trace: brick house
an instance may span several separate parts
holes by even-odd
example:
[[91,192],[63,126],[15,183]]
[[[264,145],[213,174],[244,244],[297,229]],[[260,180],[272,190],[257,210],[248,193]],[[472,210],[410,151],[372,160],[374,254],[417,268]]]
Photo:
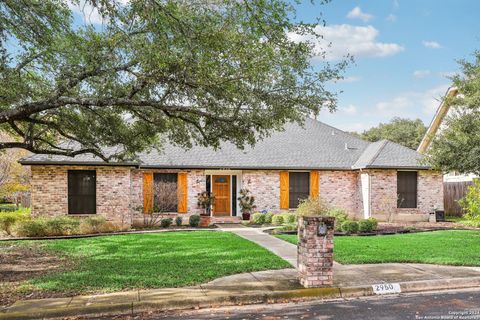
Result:
[[156,197],[153,184],[167,181],[176,187],[176,204],[166,214],[190,215],[204,212],[197,204],[197,194],[204,191],[213,192],[217,198],[211,214],[214,220],[223,221],[239,220],[241,216],[237,200],[239,189],[246,188],[255,196],[257,209],[278,212],[294,209],[302,197],[319,196],[333,206],[345,209],[351,216],[359,218],[374,217],[380,220],[426,221],[432,209],[442,209],[443,203],[442,173],[431,169],[420,161],[422,156],[415,151],[385,140],[371,143],[315,120],[307,119],[303,127],[296,124],[287,124],[284,131],[272,133],[270,137],[258,142],[255,147],[241,150],[226,142],[218,150],[197,146],[187,150],[167,144],[162,152],[154,151],[140,154],[135,162],[105,162],[91,155],[83,155],[72,158],[46,155],[34,155],[20,160],[23,165],[30,165],[32,170],[32,214],[36,216],[73,215],[102,215],[111,220],[134,221],[155,210]]

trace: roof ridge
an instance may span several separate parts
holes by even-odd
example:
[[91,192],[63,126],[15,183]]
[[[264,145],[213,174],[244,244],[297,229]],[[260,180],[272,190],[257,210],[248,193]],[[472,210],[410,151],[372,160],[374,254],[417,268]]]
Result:
[[354,139],[364,142],[369,142],[368,140],[361,138],[351,133],[341,129],[335,127],[322,121],[312,118],[308,117],[306,118],[316,122],[333,129],[339,131],[348,136]]
[[367,166],[369,166],[373,164],[374,162],[378,157],[381,152],[389,141],[390,140],[384,139],[380,140],[377,142],[381,142],[380,146],[376,152],[372,157],[368,163]]

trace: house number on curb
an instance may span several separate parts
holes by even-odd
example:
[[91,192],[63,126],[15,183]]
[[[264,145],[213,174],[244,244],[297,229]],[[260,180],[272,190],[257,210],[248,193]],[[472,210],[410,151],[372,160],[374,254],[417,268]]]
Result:
[[372,285],[373,290],[375,294],[380,295],[384,294],[401,293],[400,283],[384,283],[382,284],[378,284]]

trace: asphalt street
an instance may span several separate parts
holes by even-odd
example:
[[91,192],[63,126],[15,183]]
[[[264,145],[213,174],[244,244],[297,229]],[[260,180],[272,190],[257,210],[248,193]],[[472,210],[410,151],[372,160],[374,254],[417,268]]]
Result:
[[192,310],[179,312],[164,312],[144,314],[119,318],[115,319],[207,319],[262,319],[266,320],[281,319],[336,319],[340,320],[361,319],[392,319],[459,320],[480,320],[480,289],[471,290],[448,291],[414,294],[375,297],[347,300],[343,299],[327,301],[313,301],[294,303],[253,305],[249,306],[240,306],[211,309]]

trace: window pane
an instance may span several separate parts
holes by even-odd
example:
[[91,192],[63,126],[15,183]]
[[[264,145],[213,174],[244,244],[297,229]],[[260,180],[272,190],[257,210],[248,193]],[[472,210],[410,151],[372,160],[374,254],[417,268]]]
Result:
[[397,171],[397,192],[398,196],[397,201],[397,208],[417,208],[417,172],[413,171]]
[[96,172],[88,170],[68,170],[68,214],[96,214]]
[[297,208],[300,201],[309,197],[310,180],[309,182],[309,172],[289,172],[289,208]]
[[177,173],[154,173],[154,184],[153,188],[154,196],[154,212],[177,212],[178,200]]

